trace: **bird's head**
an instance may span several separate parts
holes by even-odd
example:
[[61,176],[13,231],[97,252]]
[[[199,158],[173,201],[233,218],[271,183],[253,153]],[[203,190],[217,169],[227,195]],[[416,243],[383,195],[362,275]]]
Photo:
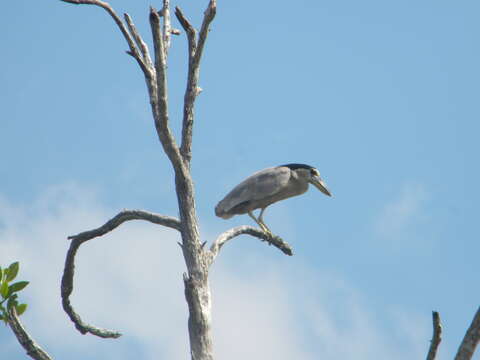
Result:
[[308,183],[312,184],[323,193],[328,196],[332,196],[330,192],[321,178],[319,171],[315,168],[311,166],[303,164],[288,164],[283,166],[288,167],[297,174],[298,177],[305,179]]
[[328,196],[332,196],[330,192],[321,178],[319,171],[315,168],[311,168],[313,169],[310,169],[309,179],[308,181],[321,191],[323,193]]

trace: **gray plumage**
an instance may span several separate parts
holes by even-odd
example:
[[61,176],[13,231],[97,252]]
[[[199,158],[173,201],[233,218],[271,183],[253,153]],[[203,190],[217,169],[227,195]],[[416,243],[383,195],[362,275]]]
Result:
[[[308,165],[302,164],[288,164],[270,168],[256,172],[238,185],[221,200],[215,208],[215,214],[224,219],[228,219],[235,215],[244,214],[249,214],[265,232],[271,233],[267,226],[264,224],[262,216],[266,207],[278,201],[282,200],[305,193],[308,189],[309,183],[313,184],[326,195],[332,196],[321,179],[318,170]],[[257,219],[251,212],[256,209],[261,209],[260,215]]]

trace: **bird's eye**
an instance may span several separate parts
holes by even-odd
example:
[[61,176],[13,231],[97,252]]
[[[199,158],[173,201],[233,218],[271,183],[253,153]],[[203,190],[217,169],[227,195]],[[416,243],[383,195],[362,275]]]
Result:
[[318,171],[319,170],[313,169],[311,169],[311,175],[314,176],[318,176],[320,175]]

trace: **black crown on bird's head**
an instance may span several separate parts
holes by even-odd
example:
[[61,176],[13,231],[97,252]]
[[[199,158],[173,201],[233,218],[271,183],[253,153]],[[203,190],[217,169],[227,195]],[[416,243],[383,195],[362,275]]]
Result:
[[311,177],[312,176],[318,176],[320,175],[318,170],[315,168],[309,165],[298,163],[291,163],[289,164],[281,165],[281,167],[286,167],[294,171],[300,169],[310,170]]
[[315,168],[309,165],[297,163],[289,163],[291,164],[279,165],[282,167],[287,167],[291,169],[291,170],[304,169],[309,169],[307,170],[315,169]]

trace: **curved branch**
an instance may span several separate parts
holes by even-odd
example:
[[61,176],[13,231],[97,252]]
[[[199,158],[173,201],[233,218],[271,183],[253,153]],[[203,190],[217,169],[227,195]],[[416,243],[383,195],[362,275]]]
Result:
[[108,12],[115,22],[121,31],[128,44],[130,49],[127,53],[135,58],[145,75],[148,76],[149,70],[146,64],[140,55],[134,41],[132,37],[125,27],[121,19],[115,12],[111,6],[106,2],[99,0],[61,0],[61,1],[72,4],[78,5],[82,4],[99,6]]
[[455,357],[455,360],[470,360],[474,353],[480,339],[480,307],[476,313],[468,330],[467,331]]
[[438,312],[434,311],[432,312],[433,334],[429,350],[427,357],[427,360],[434,360],[436,357],[437,351],[441,341],[442,327],[440,321],[440,317]]
[[34,341],[26,331],[20,321],[17,315],[16,310],[14,306],[9,309],[8,318],[8,323],[16,337],[21,346],[26,350],[28,356],[36,360],[51,360],[51,357]]
[[62,277],[61,288],[62,305],[64,310],[70,318],[79,332],[83,334],[89,333],[103,338],[117,338],[121,336],[121,333],[96,327],[83,322],[79,315],[74,310],[69,298],[73,290],[74,262],[76,253],[80,245],[87,240],[74,239],[71,243],[66,258],[64,272]]
[[289,244],[284,241],[284,240],[277,236],[270,236],[264,232],[258,229],[251,226],[242,225],[228,230],[218,236],[211,246],[209,252],[209,265],[214,261],[223,245],[230,240],[238,236],[243,235],[250,235],[256,237],[262,241],[266,241],[270,245],[275,246],[285,254],[291,256],[293,255],[293,251]]
[[181,226],[180,221],[176,218],[153,213],[142,210],[124,210],[98,228],[80,233],[76,235],[69,236],[68,239],[74,240],[77,239],[83,242],[103,235],[113,230],[126,221],[135,220],[144,220],[156,224],[165,226],[180,231]]
[[61,289],[62,305],[65,311],[75,325],[76,328],[83,334],[89,333],[104,338],[117,338],[122,335],[118,332],[99,328],[85,323],[75,311],[70,302],[70,296],[73,291],[73,281],[75,264],[74,263],[77,251],[81,244],[87,241],[105,234],[113,230],[126,221],[135,220],[143,220],[175,229],[179,231],[181,226],[180,221],[175,218],[152,213],[141,210],[124,210],[98,228],[80,233],[75,235],[67,237],[72,240],[66,257],[64,270],[61,283]]

